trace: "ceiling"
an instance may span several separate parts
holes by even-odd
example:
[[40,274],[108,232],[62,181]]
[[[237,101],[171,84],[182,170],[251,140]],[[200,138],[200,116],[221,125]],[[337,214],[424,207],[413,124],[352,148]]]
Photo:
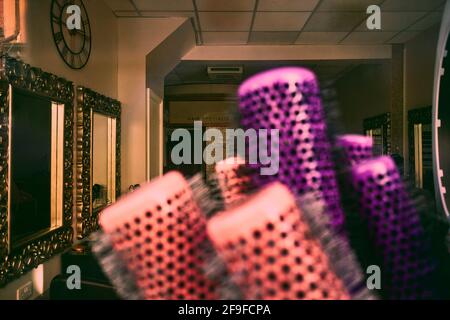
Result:
[[[165,77],[165,85],[191,84],[212,83],[217,83],[240,84],[245,79],[259,72],[272,68],[286,66],[299,66],[306,67],[314,71],[321,82],[326,81],[335,81],[358,66],[365,64],[376,64],[385,63],[381,60],[377,61],[349,60],[329,60],[325,61],[279,61],[275,62],[259,61],[207,61],[183,61]],[[243,67],[243,73],[240,78],[225,80],[214,80],[209,77],[207,71],[207,67],[229,66],[238,67]]]
[[[405,43],[427,29],[439,23],[441,19],[445,0],[104,0],[111,8],[117,17],[190,17],[196,32],[198,45],[239,45],[284,44],[288,45],[297,44],[358,44],[386,44]],[[381,19],[382,31],[371,31],[366,28],[367,7],[374,4],[380,5],[382,13]]]

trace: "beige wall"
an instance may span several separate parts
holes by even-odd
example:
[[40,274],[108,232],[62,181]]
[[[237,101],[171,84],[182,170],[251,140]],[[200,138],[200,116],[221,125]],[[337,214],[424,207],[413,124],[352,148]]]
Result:
[[[338,81],[336,86],[342,111],[342,116],[345,127],[350,132],[362,132],[362,122],[364,118],[380,114],[385,112],[389,112],[391,103],[391,67],[389,63],[374,65],[363,65],[353,70]],[[432,105],[435,59],[439,28],[436,26],[419,35],[404,45],[404,102],[405,106],[403,140],[405,146],[403,150],[408,151],[407,122],[407,112],[412,109],[428,106]],[[408,153],[405,151],[405,160],[408,165]]]
[[434,76],[436,57],[436,52],[439,34],[439,26],[435,26],[406,43],[405,48],[405,84],[404,82],[405,90],[405,135],[404,140],[406,153],[405,155],[407,170],[409,167],[409,156],[408,147],[409,149],[407,114],[409,110],[429,106],[433,104],[433,94]]
[[29,282],[33,282],[33,294],[32,299],[37,297],[48,289],[50,285],[51,281],[56,275],[60,273],[61,267],[61,260],[59,255],[51,259],[45,263],[40,265],[36,268],[27,273],[20,278],[10,283],[5,287],[0,290],[0,300],[16,300],[16,290]]
[[147,119],[146,102],[146,56],[187,19],[179,18],[142,19],[130,18],[120,18],[119,23],[119,71],[118,75],[119,99],[123,103],[122,114],[122,185],[122,190],[126,190],[129,185],[141,183],[146,180],[146,165],[147,137],[146,123]]
[[350,133],[363,133],[363,119],[381,114],[389,111],[391,102],[391,69],[390,62],[386,61],[375,64],[360,65],[351,71],[336,82],[336,88],[338,96],[342,119],[345,129]]
[[[24,31],[26,35],[25,39],[26,43],[20,58],[35,67],[39,67],[46,71],[74,82],[75,85],[82,85],[117,99],[117,72],[118,66],[117,51],[118,45],[117,20],[109,8],[100,0],[90,0],[84,2],[89,14],[92,31],[92,53],[88,63],[83,70],[71,70],[61,59],[54,44],[50,26],[50,8],[51,0],[23,0],[27,10],[26,18],[23,22],[26,27]],[[0,299],[16,299],[16,290],[28,281],[33,281],[34,287],[34,298],[48,289],[51,279],[60,272],[60,257],[57,256],[35,269],[29,272],[17,280],[12,282],[0,290]]]
[[151,179],[160,175],[163,173],[163,155],[164,151],[163,132],[163,108],[164,86],[164,80],[166,76],[180,61],[184,55],[191,51],[195,46],[195,37],[192,26],[191,21],[187,20],[181,25],[160,44],[147,55],[147,85],[149,97],[148,108],[149,121],[147,122],[148,132],[148,149],[147,153],[148,157],[147,166],[147,179]]
[[406,109],[409,110],[421,107],[429,106],[432,104],[434,77],[435,64],[437,43],[439,34],[439,27],[436,26],[419,35],[419,36],[406,43],[405,48],[405,101]]
[[200,95],[212,95],[216,94],[225,95],[232,99],[237,99],[238,85],[230,84],[185,84],[179,85],[169,86],[165,87],[165,93],[167,96],[186,95],[193,95],[191,94]]
[[[129,185],[145,182],[148,177],[147,151],[151,144],[150,139],[157,141],[161,138],[159,131],[150,137],[146,125],[149,120],[152,128],[158,128],[161,123],[162,113],[159,102],[163,96],[163,80],[165,75],[162,70],[167,71],[167,66],[174,64],[181,52],[187,50],[185,42],[180,42],[180,47],[175,44],[159,53],[163,56],[167,56],[161,61],[160,69],[149,75],[148,65],[152,58],[147,56],[154,50],[159,48],[169,36],[176,32],[180,31],[183,37],[191,37],[191,45],[194,45],[194,34],[184,31],[187,24],[191,30],[190,22],[185,18],[160,18],[156,19],[134,18],[119,18],[119,68],[118,72],[119,100],[123,103],[122,117],[122,190],[126,190]],[[150,155],[150,163],[155,162],[157,167],[162,166],[162,154],[159,150],[161,146],[157,143],[156,148]],[[151,107],[155,112],[149,113],[150,106],[148,101],[153,101],[156,105]],[[146,97],[147,86],[150,90],[152,97]],[[150,79],[154,79],[151,88],[148,84]]]
[[50,23],[50,14],[51,0],[38,0],[40,1],[27,0],[26,31],[27,35],[26,39],[27,43],[23,58],[26,62],[34,66],[72,81],[77,85],[83,85],[110,97],[117,98],[117,78],[118,60],[117,55],[118,43],[117,20],[111,11],[102,0],[93,0],[85,1],[85,5],[90,18],[92,37],[92,50],[89,62],[82,70],[72,70],[66,65],[59,55],[54,43]]
[[170,125],[193,125],[193,121],[200,120],[205,124],[229,126],[233,124],[237,113],[237,95],[238,85],[228,84],[189,84],[185,85],[165,86],[165,96],[169,106],[169,116],[168,121]]
[[171,101],[170,106],[169,123],[172,125],[189,125],[193,126],[194,121],[202,121],[204,125],[221,125],[230,126],[233,122],[233,116],[237,111],[236,101],[214,100],[210,101],[192,100],[187,101]]

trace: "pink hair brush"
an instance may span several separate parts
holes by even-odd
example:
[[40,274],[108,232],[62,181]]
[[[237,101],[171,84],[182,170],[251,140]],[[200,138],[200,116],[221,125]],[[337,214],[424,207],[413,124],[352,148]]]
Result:
[[116,257],[123,262],[125,267],[134,279],[141,296],[146,299],[214,299],[218,297],[215,292],[216,284],[205,275],[204,268],[207,250],[204,245],[207,241],[206,230],[206,220],[193,194],[192,185],[177,172],[171,172],[142,186],[103,211],[100,217],[99,222],[104,234],[110,239]]
[[225,208],[227,209],[241,202],[245,199],[252,188],[250,178],[247,173],[245,162],[241,157],[231,157],[217,163],[215,169],[216,180],[220,190]]
[[[295,198],[286,187],[279,183],[274,183],[265,187],[242,204],[215,216],[208,223],[208,234],[219,254],[225,262],[232,280],[237,284],[246,299],[347,299],[351,297],[344,283],[336,274],[344,274],[343,269],[356,267],[352,272],[357,275],[359,267],[350,260],[345,260],[348,266],[338,265],[337,260],[343,259],[340,244],[331,242],[325,235],[327,231],[323,230],[319,231],[318,225],[326,225],[318,220],[313,222],[298,208]],[[333,257],[333,262],[329,259],[328,255]]]

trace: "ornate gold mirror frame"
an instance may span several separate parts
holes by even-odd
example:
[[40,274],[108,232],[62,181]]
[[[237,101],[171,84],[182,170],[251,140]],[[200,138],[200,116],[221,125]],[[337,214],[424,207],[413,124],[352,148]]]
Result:
[[[73,208],[73,103],[74,93],[73,84],[68,81],[12,58],[4,56],[0,58],[0,164],[0,287],[24,274],[42,263],[71,245],[73,238],[72,218]],[[61,198],[61,217],[58,225],[19,244],[11,245],[10,222],[9,217],[10,213],[11,181],[11,115],[11,99],[13,90],[17,90],[50,100],[58,106],[63,106],[64,111],[61,117],[61,125],[64,133],[59,137],[63,151],[58,153],[63,165],[60,171],[62,175]]]
[[93,128],[93,112],[110,118],[115,119],[115,148],[114,152],[115,156],[112,162],[115,169],[114,180],[114,198],[118,198],[120,194],[120,161],[121,155],[120,151],[121,139],[121,106],[120,102],[108,97],[102,95],[90,89],[83,87],[77,87],[77,131],[77,191],[76,199],[77,215],[77,237],[81,239],[98,229],[98,219],[101,209],[94,209],[92,198],[92,168],[93,150],[92,146],[93,136],[92,132]]

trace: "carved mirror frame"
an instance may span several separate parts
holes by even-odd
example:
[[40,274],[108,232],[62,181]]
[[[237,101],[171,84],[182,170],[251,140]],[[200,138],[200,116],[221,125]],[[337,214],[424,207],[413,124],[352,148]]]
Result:
[[98,228],[98,221],[100,210],[93,210],[92,205],[92,192],[91,188],[92,182],[92,112],[98,113],[116,119],[115,170],[115,191],[116,199],[120,196],[121,184],[120,162],[121,156],[120,148],[121,146],[121,105],[119,101],[112,99],[85,87],[79,86],[77,90],[77,189],[76,201],[77,221],[77,239],[83,239]]
[[[56,254],[71,246],[73,238],[73,229],[72,225],[73,209],[73,112],[74,89],[72,82],[43,71],[10,57],[2,56],[0,61],[0,287],[13,280],[41,264]],[[10,188],[9,184],[10,174],[10,156],[11,112],[10,104],[13,89],[19,89],[50,99],[55,102],[64,104],[63,169],[62,225],[15,247],[11,247],[9,231],[9,206]]]

